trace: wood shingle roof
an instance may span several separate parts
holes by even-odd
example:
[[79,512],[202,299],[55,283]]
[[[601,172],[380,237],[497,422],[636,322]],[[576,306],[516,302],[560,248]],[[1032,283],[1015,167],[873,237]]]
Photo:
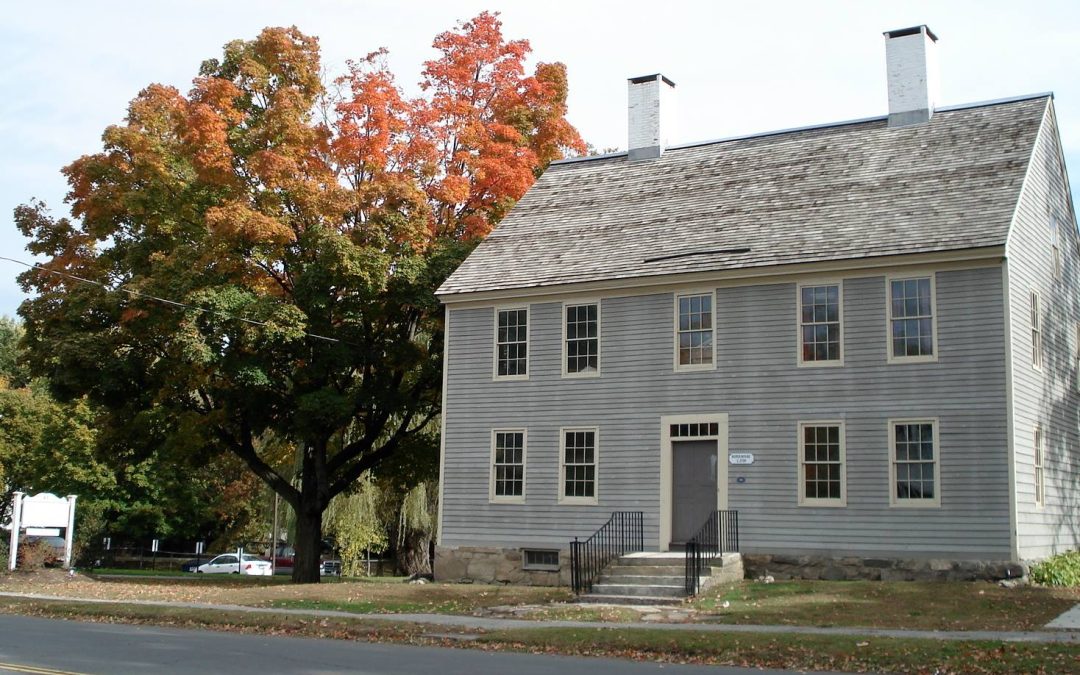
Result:
[[670,148],[659,159],[630,162],[622,155],[554,163],[503,220],[438,290],[444,300],[471,292],[548,287],[584,282],[998,246],[1004,245],[1049,96],[1042,96],[939,110],[927,124],[889,129],[883,118]]

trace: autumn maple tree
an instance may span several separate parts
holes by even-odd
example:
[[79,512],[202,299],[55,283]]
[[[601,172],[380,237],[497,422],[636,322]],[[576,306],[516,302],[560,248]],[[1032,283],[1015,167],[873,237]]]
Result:
[[[33,371],[48,376],[57,395],[84,396],[104,407],[111,436],[147,433],[234,453],[293,507],[297,519],[294,581],[318,582],[322,515],[330,500],[389,457],[430,447],[440,406],[443,325],[434,289],[522,195],[552,159],[585,147],[565,117],[567,86],[562,64],[539,64],[532,75],[525,72],[528,42],[504,40],[497,15],[483,13],[434,39],[437,57],[424,65],[419,98],[407,97],[389,73],[381,50],[356,61],[336,80],[323,80],[317,39],[292,28],[267,28],[254,40],[227,43],[222,57],[204,62],[188,95],[162,84],[148,86],[131,103],[124,123],[105,129],[102,152],[79,158],[66,168],[71,218],[55,218],[37,201],[16,209],[16,222],[46,263],[21,275],[21,284],[36,295],[21,306]],[[284,445],[295,450],[284,462],[264,450]]]

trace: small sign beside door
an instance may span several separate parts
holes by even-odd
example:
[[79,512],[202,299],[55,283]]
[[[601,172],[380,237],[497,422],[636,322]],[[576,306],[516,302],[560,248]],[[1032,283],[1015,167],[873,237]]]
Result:
[[754,457],[753,453],[729,453],[729,464],[734,465],[750,465],[754,463]]

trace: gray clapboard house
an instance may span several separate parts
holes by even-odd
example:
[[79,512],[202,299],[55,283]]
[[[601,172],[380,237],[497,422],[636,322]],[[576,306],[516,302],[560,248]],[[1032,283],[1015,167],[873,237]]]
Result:
[[750,574],[880,578],[1006,576],[1020,572],[1019,563],[1077,547],[1080,540],[1080,377],[1080,245],[1051,94],[945,107],[936,105],[933,34],[924,26],[886,33],[888,116],[672,147],[664,141],[672,83],[660,75],[629,80],[629,152],[555,162],[494,231],[440,288],[447,323],[440,522],[435,571],[437,578],[566,583],[571,539],[589,537],[618,512],[642,513],[642,543],[646,551],[678,550],[714,511],[737,511],[739,545]]

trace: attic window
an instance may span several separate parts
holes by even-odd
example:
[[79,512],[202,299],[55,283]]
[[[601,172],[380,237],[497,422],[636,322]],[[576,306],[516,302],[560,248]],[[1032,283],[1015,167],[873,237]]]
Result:
[[651,258],[646,258],[643,262],[648,263],[677,259],[694,256],[711,255],[729,255],[747,253],[751,250],[748,246],[743,248],[736,248],[696,251],[655,257]]

